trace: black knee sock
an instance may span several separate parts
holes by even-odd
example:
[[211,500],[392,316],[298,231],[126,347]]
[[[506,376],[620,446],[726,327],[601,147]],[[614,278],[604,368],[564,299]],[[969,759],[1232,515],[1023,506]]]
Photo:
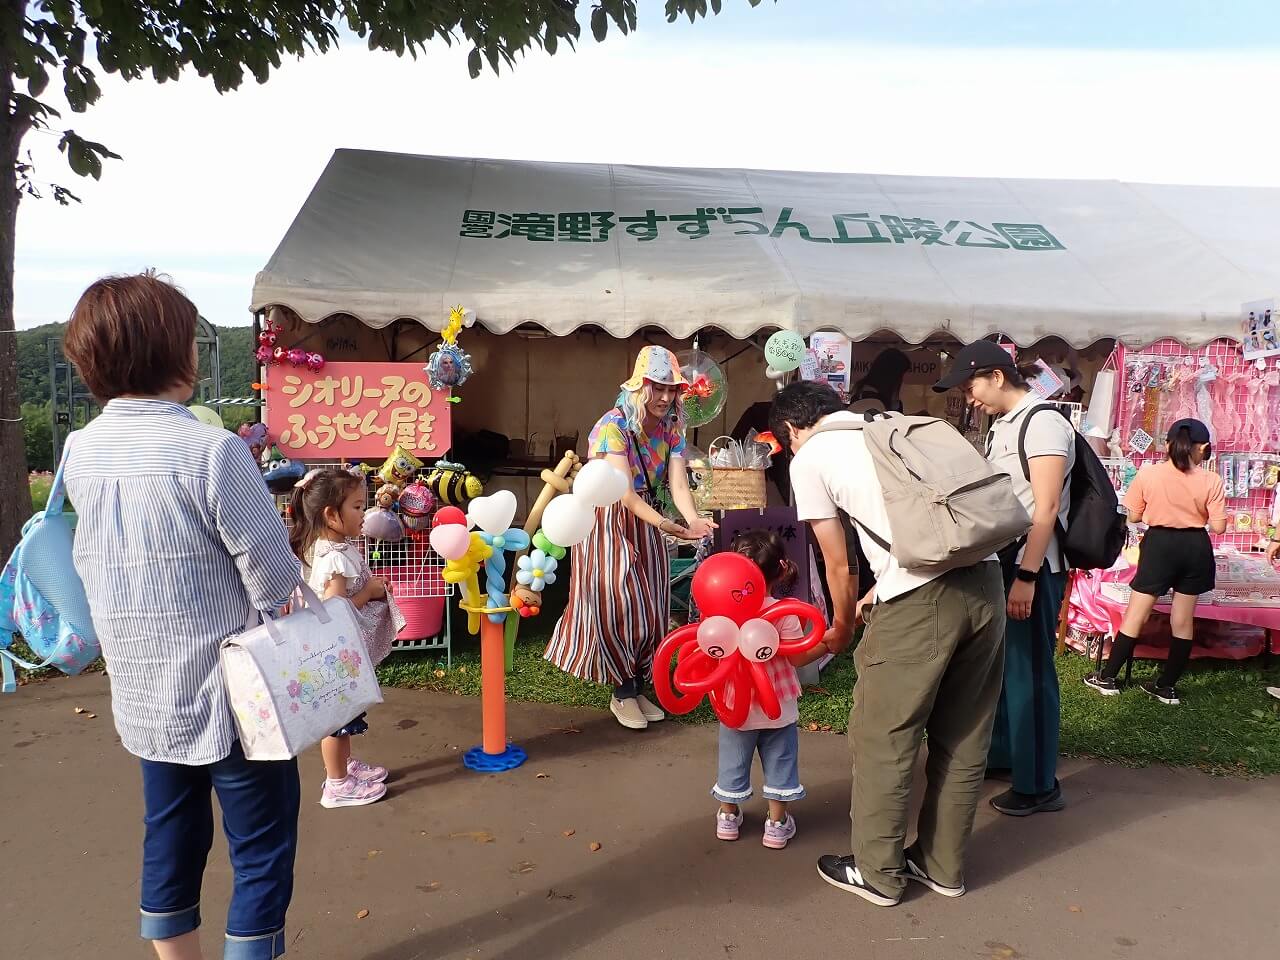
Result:
[[1170,647],[1169,654],[1164,667],[1157,681],[1157,685],[1163,687],[1174,687],[1185,669],[1190,659],[1193,642],[1191,638],[1172,637]]
[[1106,679],[1115,680],[1123,666],[1131,659],[1136,643],[1136,638],[1118,632],[1112,645],[1110,654],[1101,672],[1101,676]]

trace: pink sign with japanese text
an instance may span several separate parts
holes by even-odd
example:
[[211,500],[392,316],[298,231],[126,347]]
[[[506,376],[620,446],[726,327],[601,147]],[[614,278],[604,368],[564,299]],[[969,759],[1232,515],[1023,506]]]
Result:
[[390,363],[334,362],[317,371],[281,365],[267,368],[264,420],[279,449],[293,459],[309,460],[372,459],[386,457],[399,445],[423,458],[439,458],[451,446],[451,406],[447,401],[449,391],[432,391],[419,363]]

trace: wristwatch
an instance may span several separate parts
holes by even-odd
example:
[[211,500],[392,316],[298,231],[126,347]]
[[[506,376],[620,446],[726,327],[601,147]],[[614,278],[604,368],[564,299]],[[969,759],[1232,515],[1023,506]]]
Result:
[[1035,583],[1038,577],[1038,571],[1031,571],[1021,568],[1016,571],[1015,577],[1019,581],[1029,583]]

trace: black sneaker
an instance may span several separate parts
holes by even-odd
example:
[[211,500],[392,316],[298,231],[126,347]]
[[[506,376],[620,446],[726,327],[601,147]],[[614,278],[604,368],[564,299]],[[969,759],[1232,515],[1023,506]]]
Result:
[[887,907],[896,906],[900,900],[900,896],[892,897],[877,890],[865,881],[855,864],[855,859],[852,855],[841,857],[833,855],[823,855],[818,861],[817,870],[821,878],[831,885],[846,891],[853,893],[878,906]]
[[954,886],[943,885],[929,876],[922,865],[924,861],[915,850],[906,850],[905,855],[905,860],[907,871],[906,875],[907,879],[921,883],[934,892],[949,898],[956,898],[964,895],[966,891],[964,885]]
[[1114,679],[1104,677],[1096,673],[1092,673],[1084,678],[1084,684],[1104,696],[1110,696],[1117,695],[1121,692],[1119,687]]
[[1039,794],[1026,794],[1011,789],[991,800],[991,806],[1000,813],[1011,816],[1023,817],[1042,812],[1055,812],[1064,809],[1065,803],[1059,783],[1055,780],[1053,790]]
[[1171,705],[1180,705],[1180,700],[1174,687],[1168,686],[1159,686],[1153,681],[1149,681],[1139,685],[1141,689],[1150,696],[1164,704]]

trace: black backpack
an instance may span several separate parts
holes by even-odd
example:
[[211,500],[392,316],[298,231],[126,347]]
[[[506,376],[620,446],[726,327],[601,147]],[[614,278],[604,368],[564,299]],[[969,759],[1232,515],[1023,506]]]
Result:
[[[1120,512],[1117,496],[1106,470],[1084,437],[1075,430],[1075,462],[1066,482],[1070,493],[1070,507],[1065,531],[1060,521],[1056,523],[1058,544],[1069,567],[1082,570],[1108,569],[1114,564],[1126,541],[1127,516]],[[1032,417],[1041,411],[1050,410],[1062,414],[1055,404],[1043,404],[1034,407],[1023,416],[1018,439],[1018,452],[1024,478],[1029,481],[1029,465],[1025,450],[1025,437]]]

